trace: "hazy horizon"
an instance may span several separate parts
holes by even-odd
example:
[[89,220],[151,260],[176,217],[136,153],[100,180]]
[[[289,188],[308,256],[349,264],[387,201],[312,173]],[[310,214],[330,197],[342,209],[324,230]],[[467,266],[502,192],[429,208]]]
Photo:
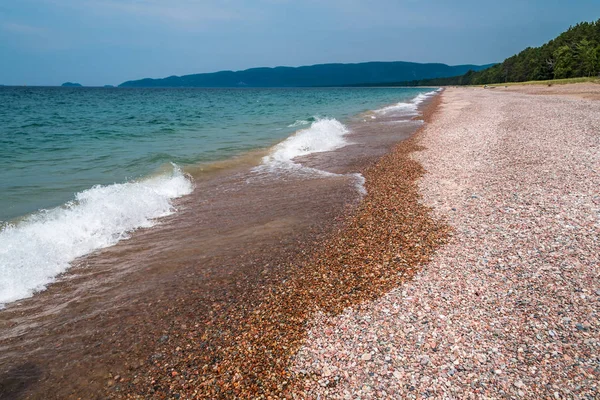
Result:
[[534,0],[525,4],[518,0],[511,0],[501,3],[466,0],[454,5],[435,0],[426,4],[412,0],[399,2],[383,0],[375,8],[363,0],[318,2],[309,0],[300,4],[289,0],[230,0],[225,2],[181,0],[166,1],[154,0],[24,0],[16,4],[0,5],[0,55],[5,62],[0,65],[0,85],[59,85],[68,81],[88,86],[117,85],[128,80],[231,70],[235,71],[258,67],[299,66],[329,63],[356,63],[374,61],[400,61],[454,65],[471,64],[480,65],[499,62],[529,46],[539,46],[578,22],[595,20],[600,13],[600,6],[595,1],[583,0],[565,4],[559,1]]

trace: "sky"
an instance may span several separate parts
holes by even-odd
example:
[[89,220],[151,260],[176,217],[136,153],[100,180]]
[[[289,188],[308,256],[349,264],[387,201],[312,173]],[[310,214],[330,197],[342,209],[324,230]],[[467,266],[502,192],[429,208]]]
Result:
[[449,64],[484,64],[501,61],[527,47],[541,45],[576,23],[600,19],[600,0],[270,0],[0,0],[0,85],[59,85],[67,81],[78,82],[87,86],[116,85],[127,80],[266,66],[295,66],[334,62],[394,61],[437,62]]

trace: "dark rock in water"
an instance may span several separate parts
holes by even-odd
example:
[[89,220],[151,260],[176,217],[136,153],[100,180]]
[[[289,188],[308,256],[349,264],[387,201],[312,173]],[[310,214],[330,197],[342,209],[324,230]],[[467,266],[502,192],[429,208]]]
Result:
[[82,85],[78,83],[68,82],[61,84],[62,87],[82,87]]

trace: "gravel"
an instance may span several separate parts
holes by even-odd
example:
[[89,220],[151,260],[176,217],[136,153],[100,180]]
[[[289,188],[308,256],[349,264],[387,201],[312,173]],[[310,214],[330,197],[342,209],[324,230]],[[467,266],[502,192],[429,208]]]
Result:
[[380,298],[350,306],[341,313],[320,312],[313,315],[307,339],[294,358],[292,371],[302,378],[302,394],[293,397],[358,399],[381,398],[600,398],[600,343],[598,312],[600,305],[599,235],[600,231],[600,102],[563,96],[531,95],[516,92],[475,88],[450,88],[443,93],[442,106],[417,139],[424,149],[413,156],[428,171],[418,183],[424,204],[432,207],[435,218],[453,228],[450,239],[412,279]]
[[[321,313],[336,315],[351,307],[378,299],[411,278],[419,265],[425,264],[448,239],[449,226],[434,218],[430,208],[420,203],[417,182],[424,174],[422,166],[410,157],[419,148],[412,138],[400,143],[374,163],[368,163],[361,171],[366,180],[367,193],[358,206],[347,208],[335,228],[301,256],[291,258],[281,277],[259,287],[254,294],[231,309],[215,302],[214,310],[221,318],[209,320],[210,325],[203,330],[186,320],[193,315],[185,305],[173,304],[171,310],[180,320],[165,340],[156,347],[165,356],[141,365],[131,376],[122,378],[118,384],[111,378],[108,392],[111,398],[144,398],[165,399],[174,397],[208,399],[304,398],[311,395],[302,388],[308,379],[314,386],[328,390],[339,385],[342,372],[335,364],[319,366],[318,376],[307,370],[290,368],[296,354],[305,341],[312,317]],[[347,361],[353,363],[374,363],[381,357],[379,349],[364,346],[355,350]],[[435,97],[423,104],[419,119],[428,122],[440,99]],[[340,331],[326,331],[325,335],[339,336]],[[374,371],[365,371],[370,380],[374,378]],[[427,364],[432,361],[425,358],[418,361]]]

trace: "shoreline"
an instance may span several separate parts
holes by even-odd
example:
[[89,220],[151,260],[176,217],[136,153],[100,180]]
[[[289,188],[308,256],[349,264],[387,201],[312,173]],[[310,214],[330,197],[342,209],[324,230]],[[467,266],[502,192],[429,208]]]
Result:
[[[306,373],[303,389],[308,398],[512,398],[596,398],[600,394],[598,361],[600,296],[600,260],[597,253],[600,230],[599,177],[597,173],[600,162],[600,101],[569,97],[578,89],[567,86],[559,96],[543,91],[523,93],[477,88],[446,88],[437,117],[423,129],[418,141],[424,148],[413,156],[428,171],[418,183],[425,204],[432,209],[436,221],[446,221],[452,230],[449,240],[412,280],[376,300],[348,308],[338,315],[318,315],[311,323],[309,336],[295,359],[294,370]],[[593,86],[594,97],[600,94],[600,86]]]
[[[59,282],[37,296],[10,306],[0,314],[0,325],[3,329],[0,395],[42,398],[51,393],[56,398],[107,396],[121,398],[127,395],[161,397],[190,389],[190,384],[209,394],[216,387],[209,380],[222,375],[215,368],[230,356],[223,349],[236,350],[238,338],[250,331],[247,323],[262,306],[265,293],[282,289],[282,283],[303,272],[298,269],[323,241],[344,224],[345,216],[355,209],[358,199],[352,172],[366,168],[420,123],[408,119],[402,125],[390,124],[395,118],[380,118],[376,124],[362,123],[355,126],[351,145],[332,152],[302,157],[301,164],[319,169],[334,167],[337,177],[262,181],[251,184],[252,190],[245,189],[244,175],[217,173],[193,194],[177,201],[176,206],[183,211],[168,217],[155,227],[136,232],[133,238],[84,258]],[[244,390],[258,390],[252,377],[254,365],[245,364]],[[231,384],[239,384],[239,378],[223,376]],[[254,329],[265,330],[260,321],[255,320]],[[364,139],[373,142],[370,147],[359,145]],[[186,368],[173,369],[181,362]],[[295,206],[288,208],[288,197]],[[213,194],[207,198],[202,189]],[[237,370],[235,364],[226,373]]]
[[[39,203],[34,211],[15,217],[4,218],[0,223],[0,245],[15,249],[8,253],[0,254],[0,264],[5,264],[4,274],[0,269],[0,277],[4,284],[0,286],[0,308],[25,299],[44,290],[50,285],[69,275],[70,265],[78,264],[81,259],[131,236],[137,230],[161,224],[164,218],[176,211],[177,199],[193,192],[193,186],[213,181],[219,177],[262,167],[266,162],[263,158],[280,149],[276,162],[290,166],[295,155],[330,150],[346,142],[344,125],[333,118],[322,118],[314,116],[306,119],[296,119],[293,124],[286,123],[275,129],[269,124],[267,137],[272,136],[269,140],[262,138],[252,145],[241,146],[247,139],[240,139],[238,150],[224,149],[222,153],[211,155],[218,160],[211,162],[180,161],[180,165],[166,163],[145,172],[137,178],[108,183],[100,179],[100,185],[88,181],[89,187],[74,189],[75,193],[69,191],[62,203]],[[373,106],[387,108],[389,100],[387,91],[369,93],[360,91],[362,97],[373,95]],[[361,109],[360,114],[342,113],[341,122],[357,124],[363,117],[365,104],[358,103],[349,110]],[[424,90],[396,91],[396,99],[406,105],[417,104],[415,100],[421,97],[411,98]],[[12,204],[24,204],[16,194]],[[8,186],[9,200],[15,191]],[[299,135],[305,137],[295,141],[289,140]],[[263,167],[263,172],[279,173]],[[56,234],[49,238],[46,231],[52,231]],[[208,150],[198,151],[206,156]],[[323,109],[336,108],[323,105]],[[35,203],[35,196],[28,196]],[[271,117],[276,120],[282,117]]]
[[[429,246],[436,246],[445,234],[445,228],[426,218],[415,224],[417,215],[426,213],[426,209],[411,199],[417,194],[409,187],[422,172],[406,155],[414,151],[413,139],[405,139],[392,150],[361,171],[366,177],[367,194],[355,209],[344,211],[334,228],[299,257],[291,259],[284,276],[257,294],[254,301],[245,305],[243,310],[229,310],[226,322],[237,327],[233,330],[222,327],[218,340],[213,339],[218,346],[211,362],[201,365],[190,361],[185,352],[170,357],[168,361],[155,362],[140,381],[126,389],[129,397],[163,396],[177,392],[183,398],[252,398],[258,396],[296,396],[294,389],[302,378],[289,370],[290,361],[305,338],[307,323],[315,311],[338,312],[352,304],[357,304],[378,296],[409,277],[414,271],[411,264],[425,260],[430,256],[432,247],[414,247],[415,241],[401,236],[408,234],[427,236]],[[397,212],[406,212],[402,227],[391,233],[385,224],[378,224],[388,219],[388,211],[378,203],[383,201]],[[429,119],[439,100],[439,94],[423,107],[423,119]],[[189,339],[177,342],[178,348],[188,348],[193,358],[199,343]],[[404,251],[401,259],[396,256],[397,247],[403,245],[411,250]],[[389,179],[395,179],[390,193],[389,181],[381,182],[383,170]],[[378,247],[378,241],[391,240],[396,242]],[[365,230],[368,225],[373,231],[367,240]],[[373,248],[370,254],[364,254],[364,248]],[[373,219],[375,207],[381,212]],[[398,174],[398,163],[404,163],[400,167],[403,173]]]
[[[406,139],[364,171],[368,193],[355,211],[347,214],[338,230],[317,245],[317,251],[306,261],[292,267],[284,281],[276,285],[261,296],[259,306],[244,320],[244,327],[222,351],[218,362],[204,367],[198,378],[187,368],[183,360],[169,364],[170,371],[177,373],[172,377],[159,367],[149,374],[155,382],[185,397],[216,398],[270,396],[302,396],[297,387],[304,376],[289,370],[289,364],[305,338],[307,325],[315,312],[338,313],[347,307],[377,298],[392,288],[409,279],[416,270],[416,265],[424,262],[431,256],[434,249],[442,243],[447,232],[444,226],[428,218],[428,210],[416,201],[418,195],[413,184],[424,171],[407,156],[417,149],[413,139]],[[425,109],[423,118],[429,119],[439,100],[439,94]],[[134,394],[144,397],[148,395],[146,382]],[[180,382],[176,376],[194,376],[191,381]]]
[[[368,163],[349,156],[348,165],[339,164],[340,172],[357,166],[366,179],[367,194],[360,203],[346,203],[344,182],[317,180],[301,188],[315,194],[329,193],[332,204],[323,213],[328,224],[303,226],[300,232],[287,231],[287,221],[261,223],[256,231],[240,233],[254,246],[227,258],[217,254],[199,259],[193,239],[184,247],[194,258],[169,258],[169,254],[150,253],[162,269],[138,270],[139,278],[160,281],[151,292],[122,293],[112,307],[84,321],[67,323],[97,330],[71,338],[85,348],[87,360],[56,358],[52,377],[37,363],[25,362],[5,371],[0,382],[0,397],[13,394],[31,398],[103,397],[108,398],[241,398],[270,397],[300,398],[471,397],[537,397],[572,398],[598,395],[597,349],[600,278],[596,253],[600,228],[593,216],[600,212],[598,197],[599,102],[538,93],[542,96],[477,88],[447,89],[421,107],[425,124],[382,156],[389,138],[374,148]],[[152,241],[165,240],[175,232],[167,227],[140,235]],[[58,331],[50,332],[58,355],[72,350]],[[118,259],[130,257],[132,244],[125,243],[107,252]],[[66,307],[90,308],[90,304],[75,296]],[[305,165],[319,167],[325,160],[318,156],[302,159]],[[191,261],[213,266],[213,272],[183,266]],[[210,276],[218,285],[209,290],[197,285]],[[218,267],[239,263],[232,275]],[[102,276],[113,267],[109,263],[93,273]],[[350,153],[334,152],[329,156],[347,159]],[[85,361],[105,366],[89,371]],[[299,187],[288,181],[291,197]],[[73,371],[88,371],[76,379]],[[203,204],[187,202],[187,208]]]

